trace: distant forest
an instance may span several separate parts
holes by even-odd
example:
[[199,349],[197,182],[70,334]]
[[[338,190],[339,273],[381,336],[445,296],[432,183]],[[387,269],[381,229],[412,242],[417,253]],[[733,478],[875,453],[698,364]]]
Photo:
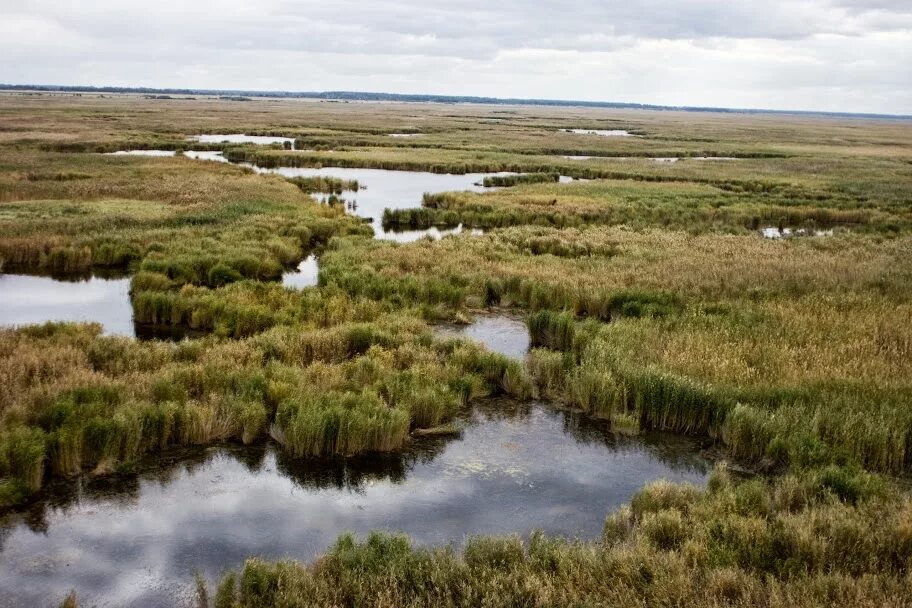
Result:
[[417,103],[514,105],[535,106],[581,107],[670,111],[706,112],[790,114],[867,118],[912,119],[912,115],[899,115],[868,113],[852,113],[792,110],[744,109],[692,106],[674,106],[619,102],[546,99],[531,99],[444,95],[385,93],[349,91],[299,92],[287,91],[266,91],[132,87],[60,85],[17,85],[0,83],[0,91],[31,91],[77,93],[109,93],[142,94],[165,100],[168,95],[195,95],[216,96],[235,101],[242,101],[252,98],[301,98],[331,101],[406,102]]

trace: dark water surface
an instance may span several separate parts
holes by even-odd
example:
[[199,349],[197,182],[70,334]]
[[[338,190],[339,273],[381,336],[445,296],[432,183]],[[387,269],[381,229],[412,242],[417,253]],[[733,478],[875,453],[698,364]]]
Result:
[[224,569],[240,567],[247,556],[309,560],[323,552],[344,530],[363,535],[375,529],[407,532],[416,544],[462,544],[468,534],[527,534],[534,529],[570,537],[597,538],[607,512],[626,502],[644,483],[661,478],[703,484],[709,468],[688,439],[654,435],[632,438],[612,434],[599,423],[537,403],[526,405],[495,403],[479,406],[465,419],[462,437],[417,439],[407,451],[394,455],[377,455],[347,462],[290,460],[271,446],[207,448],[172,455],[170,464],[156,464],[135,477],[62,482],[29,511],[0,518],[0,606],[52,606],[74,588],[83,606],[153,606],[190,605],[194,569],[213,582]]
[[184,152],[184,155],[190,158],[198,160],[206,160],[224,163],[231,163],[228,159],[224,157],[222,151],[201,151],[189,150]]
[[771,227],[764,227],[759,230],[760,234],[765,238],[770,239],[777,239],[810,236],[814,237],[823,236],[833,236],[833,229],[821,230],[801,228],[792,228],[786,227],[782,228],[770,226]]
[[123,151],[118,151],[110,153],[105,153],[105,155],[116,156],[137,156],[160,157],[172,157],[176,155],[176,151],[166,150],[127,150]]

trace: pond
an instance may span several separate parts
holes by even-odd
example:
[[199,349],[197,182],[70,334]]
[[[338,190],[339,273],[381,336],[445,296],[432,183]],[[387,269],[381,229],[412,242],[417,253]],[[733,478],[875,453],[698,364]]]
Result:
[[416,241],[426,237],[434,240],[438,240],[448,235],[465,234],[476,236],[482,235],[485,231],[476,228],[468,229],[464,228],[461,223],[455,227],[449,228],[432,227],[425,229],[401,230],[388,230],[383,235],[377,237],[388,240],[392,240],[403,243]]
[[290,137],[268,136],[264,136],[241,134],[201,134],[203,135],[193,136],[187,139],[201,143],[250,143],[260,145],[281,144],[288,144],[293,151],[295,148],[295,139]]
[[54,321],[92,321],[101,323],[105,334],[134,336],[133,311],[129,296],[130,278],[119,278],[111,279],[96,277],[66,281],[44,276],[1,274],[0,279],[0,326],[13,326]]
[[560,155],[560,157],[565,159],[582,161],[600,158],[601,159],[619,161],[628,161],[651,160],[657,163],[664,164],[673,164],[682,161],[690,160],[703,161],[736,161],[741,159],[737,157],[709,156],[677,157],[672,157],[612,156],[574,155]]
[[118,156],[137,156],[160,157],[172,157],[176,155],[176,151],[166,150],[122,150],[109,153],[105,153],[105,155]]
[[354,204],[351,212],[360,217],[369,219],[377,238],[402,242],[414,241],[427,236],[438,238],[443,235],[462,232],[461,228],[443,230],[435,228],[403,231],[385,230],[382,225],[382,217],[385,209],[400,209],[421,208],[423,194],[450,191],[466,191],[481,192],[493,189],[480,185],[485,175],[511,175],[507,173],[489,174],[471,173],[462,175],[376,169],[326,167],[322,168],[302,168],[280,167],[268,169],[257,169],[263,173],[273,173],[288,177],[308,177],[325,176],[338,178],[346,181],[357,180],[362,188],[357,192],[345,192],[342,197]]
[[605,137],[640,137],[626,130],[614,129],[604,130],[606,129],[583,129],[576,128],[572,129],[561,129],[562,132],[585,135],[593,135]]
[[205,160],[224,163],[231,163],[228,159],[224,157],[222,151],[185,151],[184,155],[190,158],[198,160]]
[[489,350],[499,353],[516,360],[523,360],[530,347],[530,337],[526,323],[520,316],[508,314],[479,314],[472,323],[462,325],[450,324],[435,326],[435,333],[441,337],[462,337],[479,342]]
[[[177,152],[169,150],[122,150],[109,153],[105,153],[105,155],[118,156],[136,156],[159,157],[175,157]],[[182,152],[186,157],[199,160],[209,160],[218,162],[229,163],[230,161],[224,157],[222,151],[200,151],[191,150]]]
[[606,155],[560,155],[561,158],[570,160],[583,161],[597,159],[608,161],[638,161],[649,160],[660,163],[669,162],[676,162],[679,158],[665,157],[626,156]]
[[[473,173],[458,175],[394,170],[327,167],[321,168],[302,168],[286,167],[268,168],[258,167],[248,163],[236,163],[262,174],[277,174],[286,177],[314,177],[319,176],[334,177],[345,180],[357,180],[362,188],[357,192],[345,192],[342,197],[351,205],[346,205],[346,209],[358,216],[369,220],[377,238],[402,242],[410,242],[428,237],[438,239],[446,235],[467,232],[474,235],[481,234],[480,230],[464,230],[462,226],[444,229],[435,227],[409,230],[385,230],[382,225],[382,218],[385,208],[398,209],[421,208],[424,193],[435,193],[449,191],[461,191],[484,192],[495,188],[481,186],[484,177],[494,175],[515,175],[508,172],[487,174]],[[231,162],[219,151],[185,151],[184,155],[194,159],[221,162]],[[111,153],[121,155],[173,156],[175,152],[158,150],[131,150]],[[575,180],[567,176],[560,176],[560,182],[565,183]]]
[[71,589],[77,590],[81,605],[160,607],[192,604],[193,573],[197,571],[212,583],[224,569],[240,567],[248,556],[310,560],[325,551],[341,532],[350,531],[362,536],[374,529],[406,532],[416,544],[462,544],[469,534],[528,534],[533,528],[568,537],[598,538],[607,512],[628,501],[643,484],[660,478],[704,484],[709,466],[690,440],[656,435],[629,437],[613,434],[598,422],[542,404],[488,403],[465,415],[461,438],[419,438],[404,452],[346,461],[291,460],[271,445],[187,450],[150,461],[137,476],[61,482],[28,510],[0,519],[0,606],[56,606]]
[[778,239],[795,237],[810,236],[816,237],[833,235],[833,229],[821,230],[801,228],[794,229],[787,227],[780,228],[778,227],[764,227],[760,229],[760,233],[764,238],[771,239]]
[[294,271],[284,273],[282,279],[282,284],[287,287],[298,289],[317,285],[319,269],[318,260],[315,255],[309,255],[298,265]]
[[132,306],[130,298],[130,279],[122,276],[111,278],[96,276],[63,279],[47,276],[0,274],[0,327],[18,326],[53,321],[96,322],[101,324],[104,335],[117,335],[149,340],[164,340],[175,341],[200,336],[204,333],[180,326],[157,326],[134,323]]

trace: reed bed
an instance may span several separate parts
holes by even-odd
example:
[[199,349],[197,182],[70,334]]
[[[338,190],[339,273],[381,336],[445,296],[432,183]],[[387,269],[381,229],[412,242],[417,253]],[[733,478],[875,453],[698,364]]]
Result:
[[[908,310],[876,309],[868,297],[822,302],[817,300],[755,307],[744,319],[693,313],[670,319],[652,317],[617,321],[602,327],[577,325],[576,333],[583,339],[561,341],[560,348],[570,357],[533,350],[528,366],[540,390],[588,410],[587,401],[577,398],[574,384],[583,373],[599,378],[603,410],[637,414],[640,429],[659,429],[717,437],[733,457],[756,466],[771,468],[816,466],[830,462],[854,462],[869,469],[900,474],[910,469],[912,421],[907,405],[911,394],[906,365],[909,340],[902,330],[888,330],[890,337],[882,333],[894,313],[897,320],[908,314]],[[838,334],[856,346],[850,353],[832,340]]]
[[309,194],[316,193],[320,193],[340,195],[345,191],[357,192],[360,186],[357,180],[344,180],[337,178],[322,176],[314,177],[300,177],[288,178],[288,180],[304,192]]
[[549,397],[604,417],[635,417],[641,430],[660,429],[718,438],[738,459],[763,467],[801,466],[850,460],[874,470],[901,473],[912,464],[908,447],[912,431],[908,414],[910,342],[907,329],[909,269],[901,259],[904,239],[874,242],[864,237],[781,242],[738,236],[681,235],[592,228],[578,232],[525,228],[480,237],[447,239],[404,247],[385,244],[351,245],[339,240],[323,257],[325,282],[359,297],[463,308],[487,305],[517,306],[534,311],[528,318],[532,345],[569,354],[550,356],[546,350],[534,350],[528,365],[540,390]]
[[488,187],[510,187],[522,184],[549,183],[555,183],[559,181],[560,175],[557,173],[528,173],[526,174],[497,176],[486,176],[483,180],[483,186]]
[[737,190],[721,184],[699,184],[683,182],[671,184],[633,184],[613,179],[546,186],[531,186],[481,194],[468,192],[425,194],[422,210],[407,209],[390,212],[384,219],[388,224],[411,228],[464,224],[472,227],[490,229],[521,225],[536,225],[566,228],[596,224],[640,227],[661,226],[696,231],[745,232],[767,227],[802,229],[811,233],[832,229],[887,233],[904,232],[910,227],[910,216],[902,198],[882,199],[875,203],[842,193],[828,193],[813,188],[792,186],[776,191],[757,193],[751,190]]
[[[300,261],[308,251],[326,242],[333,234],[370,233],[369,229],[340,211],[321,206],[281,177],[262,177],[239,168],[181,158],[96,157],[89,178],[76,181],[26,181],[15,194],[16,202],[4,204],[0,224],[0,256],[8,269],[72,274],[89,272],[92,268],[132,269],[139,266],[166,274],[177,283],[219,285],[242,278],[277,279],[284,267]],[[56,158],[35,153],[21,160],[67,167],[73,155]]]
[[[325,284],[378,299],[391,297],[473,306],[487,301],[530,309],[570,310],[578,315],[610,320],[613,312],[644,316],[666,316],[680,310],[684,304],[701,302],[706,307],[750,294],[759,299],[833,292],[870,292],[905,301],[904,291],[910,272],[903,260],[907,237],[878,241],[851,235],[831,238],[773,241],[754,236],[691,235],[686,233],[658,230],[637,231],[621,228],[592,228],[570,231],[540,228],[516,228],[478,237],[460,237],[414,243],[405,248],[387,243],[336,241],[321,259],[321,271]],[[565,251],[579,250],[579,257],[565,257]],[[536,249],[544,255],[528,255]]]
[[244,340],[222,340],[212,337],[176,345],[100,336],[97,326],[52,324],[16,330],[0,330],[0,366],[3,382],[0,404],[0,493],[6,505],[20,502],[39,489],[47,476],[67,476],[94,469],[96,473],[129,469],[142,455],[172,446],[231,441],[250,443],[271,435],[293,456],[351,455],[402,448],[412,431],[446,424],[471,400],[490,395],[527,396],[531,386],[521,366],[464,341],[434,343],[426,326],[409,315],[370,315],[372,322],[342,320],[328,328],[286,324]]

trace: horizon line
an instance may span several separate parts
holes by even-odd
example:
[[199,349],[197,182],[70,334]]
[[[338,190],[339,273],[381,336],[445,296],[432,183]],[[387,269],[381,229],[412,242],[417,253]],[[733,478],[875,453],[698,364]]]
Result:
[[716,113],[767,114],[813,115],[831,117],[912,120],[912,114],[788,109],[742,108],[715,106],[670,105],[629,102],[595,101],[564,99],[495,97],[489,96],[437,94],[370,92],[366,91],[306,91],[161,87],[112,86],[0,83],[0,91],[29,91],[74,93],[78,92],[101,93],[124,93],[173,95],[195,95],[268,98],[315,99],[335,101],[392,101],[419,103],[536,106],[553,107],[578,107],[620,109],[637,109],[651,111],[672,111]]

